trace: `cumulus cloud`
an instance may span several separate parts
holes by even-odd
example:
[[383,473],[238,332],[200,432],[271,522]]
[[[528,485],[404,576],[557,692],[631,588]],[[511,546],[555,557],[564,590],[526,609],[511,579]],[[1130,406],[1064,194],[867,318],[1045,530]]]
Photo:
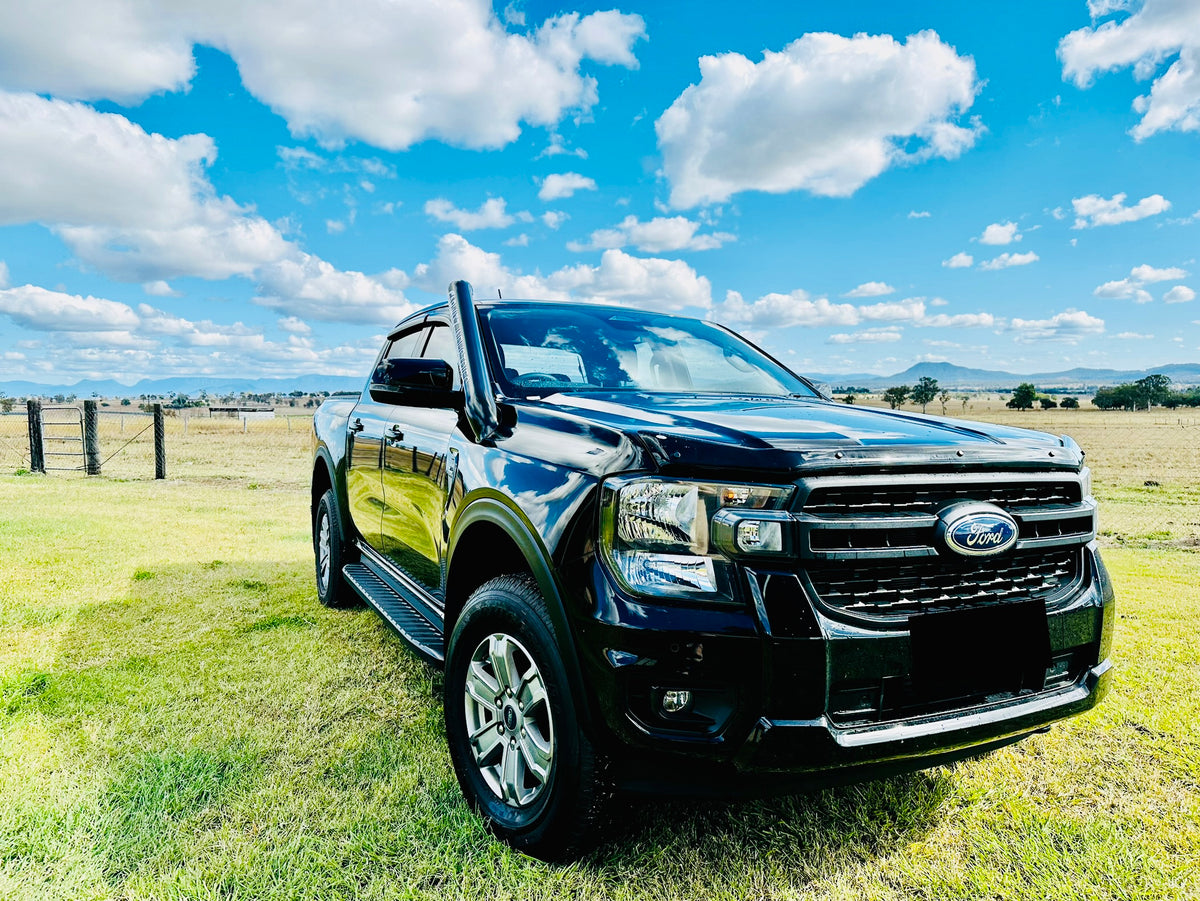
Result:
[[559,211],[550,210],[542,214],[541,219],[546,226],[552,230],[556,230],[569,218],[569,214]]
[[1072,229],[1080,229],[1105,225],[1113,225],[1131,222],[1159,214],[1169,209],[1172,205],[1162,195],[1156,194],[1145,197],[1132,206],[1123,205],[1127,195],[1121,192],[1108,199],[1095,194],[1072,199],[1072,204],[1076,218]]
[[995,223],[987,226],[979,239],[980,243],[988,245],[1005,245],[1022,240],[1023,236],[1019,231],[1017,224],[1010,221]]
[[971,314],[937,314],[924,317],[914,323],[916,326],[923,327],[979,328],[991,328],[1002,324],[1002,320],[989,313],[973,313]]
[[1188,302],[1194,300],[1196,296],[1196,292],[1188,286],[1178,285],[1172,288],[1164,295],[1163,300],[1169,304]]
[[699,58],[701,81],[686,88],[655,123],[672,205],[679,209],[726,200],[738,192],[752,190],[779,193],[802,189],[823,196],[847,196],[890,167],[937,157],[953,159],[972,146],[982,127],[973,122],[964,127],[955,121],[971,106],[980,87],[972,58],[960,56],[932,31],[924,31],[899,42],[889,35],[844,37],[826,33],[808,33],[778,52],[766,51],[758,64],[735,52]]
[[868,321],[912,322],[924,317],[925,307],[923,300],[916,298],[865,305],[834,303],[823,297],[813,298],[804,290],[798,289],[788,294],[770,293],[748,303],[737,291],[728,291],[723,303],[710,314],[711,318],[729,325],[767,328],[847,326],[855,326]]
[[1013,317],[1008,327],[1015,333],[1015,340],[1025,343],[1051,340],[1074,344],[1084,339],[1103,333],[1105,329],[1105,322],[1082,311],[1072,309],[1042,320],[1027,320]]
[[426,214],[439,221],[453,223],[460,231],[466,231],[490,228],[507,228],[520,218],[524,221],[530,221],[532,217],[527,213],[514,215],[507,212],[505,198],[496,197],[488,199],[475,211],[458,209],[448,200],[444,198],[432,199],[425,204],[424,210]]
[[6,289],[9,285],[9,279],[10,277],[8,267],[4,261],[0,260],[0,289]]
[[867,297],[882,296],[891,294],[895,292],[895,288],[883,282],[872,281],[861,284],[852,290],[841,296],[854,298]]
[[711,303],[711,283],[681,260],[634,257],[618,249],[606,250],[597,266],[583,264],[565,267],[546,276],[514,272],[504,265],[499,254],[483,250],[455,233],[440,238],[436,259],[416,266],[410,282],[422,290],[441,294],[452,279],[463,278],[472,283],[478,296],[494,296],[499,289],[506,298],[558,299],[622,304],[661,311],[675,311],[688,307],[708,308]]
[[646,34],[643,19],[614,10],[586,15],[563,13],[522,34],[509,31],[486,0],[449,0],[435,4],[414,0],[347,6],[314,0],[266,0],[254,3],[218,4],[187,0],[167,5],[149,0],[66,0],[62,3],[5,5],[0,11],[0,84],[80,99],[113,98],[129,104],[157,92],[185,89],[196,69],[191,50],[195,42],[218,47],[233,56],[246,89],[286,119],[292,132],[332,143],[353,139],[396,151],[431,137],[474,149],[501,147],[517,139],[523,125],[554,126],[569,111],[587,112],[598,100],[597,81],[580,70],[584,61],[635,68],[634,44]]
[[148,295],[162,297],[179,297],[180,293],[172,288],[169,283],[163,280],[157,280],[143,283],[142,287],[144,292]]
[[540,200],[547,201],[571,197],[576,192],[582,190],[596,190],[597,186],[595,180],[573,172],[550,174],[542,180],[538,196]]
[[1094,289],[1094,296],[1106,299],[1129,299],[1140,305],[1151,302],[1153,298],[1145,288],[1146,285],[1163,281],[1178,280],[1186,277],[1188,272],[1179,267],[1157,268],[1144,264],[1133,268],[1128,278],[1106,282]]
[[407,301],[402,291],[384,285],[381,280],[356,271],[342,271],[316,256],[298,251],[286,258],[263,267],[258,273],[259,295],[255,302],[293,316],[324,321],[388,324],[396,323],[416,307]]
[[912,210],[908,213],[907,218],[912,219],[930,218],[931,214],[929,211],[920,211]]
[[1164,62],[1173,58],[1169,66],[1153,80],[1150,92],[1135,98],[1132,108],[1143,117],[1129,132],[1138,142],[1163,130],[1200,131],[1200,7],[1190,0],[1145,0],[1136,6],[1112,0],[1094,0],[1089,5],[1093,18],[1098,20],[1115,12],[1132,12],[1121,21],[1110,20],[1070,32],[1059,42],[1058,55],[1063,65],[1063,77],[1072,79],[1079,88],[1089,88],[1096,75],[1132,66],[1134,77],[1140,81],[1148,79],[1158,73]]
[[23,286],[0,290],[0,314],[5,315],[18,325],[37,331],[72,332],[126,332],[139,324],[139,318],[128,305],[101,298],[66,294],[27,284]]
[[974,257],[970,254],[963,252],[959,252],[941,263],[944,268],[970,268],[974,263]]
[[1019,253],[1010,253],[1006,252],[990,260],[981,262],[979,268],[985,270],[995,270],[1019,266],[1028,265],[1038,260],[1039,256],[1035,252]]
[[567,247],[574,252],[595,249],[621,248],[631,245],[644,252],[657,253],[684,250],[705,250],[719,248],[722,244],[736,239],[734,235],[721,232],[698,234],[701,224],[681,216],[669,217],[658,217],[643,223],[635,216],[629,215],[614,228],[595,230],[587,243],[571,242]]

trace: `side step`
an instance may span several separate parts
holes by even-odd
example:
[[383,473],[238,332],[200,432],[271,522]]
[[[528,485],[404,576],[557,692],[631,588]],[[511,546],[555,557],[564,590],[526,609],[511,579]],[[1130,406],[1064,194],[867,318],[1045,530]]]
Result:
[[445,654],[443,633],[413,606],[403,595],[364,563],[351,563],[343,566],[343,575],[347,582],[366,603],[377,611],[394,630],[421,656],[430,662],[441,665],[444,661]]

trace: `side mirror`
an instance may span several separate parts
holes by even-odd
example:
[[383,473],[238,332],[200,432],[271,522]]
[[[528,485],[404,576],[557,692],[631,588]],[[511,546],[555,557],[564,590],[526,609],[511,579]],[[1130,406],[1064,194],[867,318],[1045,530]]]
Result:
[[398,358],[385,361],[378,366],[372,376],[368,390],[373,400],[384,404],[439,408],[456,408],[462,405],[462,392],[453,390],[453,370],[447,362],[440,360],[417,358]]

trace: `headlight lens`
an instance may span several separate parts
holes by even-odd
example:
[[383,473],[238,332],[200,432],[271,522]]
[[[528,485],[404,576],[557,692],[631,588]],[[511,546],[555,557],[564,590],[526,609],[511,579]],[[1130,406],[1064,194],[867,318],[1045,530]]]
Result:
[[[723,509],[777,510],[786,505],[793,487],[689,482],[658,478],[619,478],[606,481],[602,498],[601,546],[605,557],[622,586],[633,593],[669,597],[727,599],[732,598],[730,560],[710,541],[712,518]],[[758,540],[772,546],[777,540],[768,524]],[[748,532],[743,537],[748,545],[756,541]]]

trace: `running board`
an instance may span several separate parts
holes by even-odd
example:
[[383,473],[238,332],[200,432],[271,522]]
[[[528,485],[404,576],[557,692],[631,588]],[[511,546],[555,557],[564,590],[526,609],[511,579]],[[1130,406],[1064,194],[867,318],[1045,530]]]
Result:
[[445,655],[443,634],[440,627],[418,611],[417,607],[393,581],[385,578],[367,563],[351,563],[343,566],[343,575],[346,581],[367,604],[376,610],[393,629],[422,657],[432,663],[443,664]]

